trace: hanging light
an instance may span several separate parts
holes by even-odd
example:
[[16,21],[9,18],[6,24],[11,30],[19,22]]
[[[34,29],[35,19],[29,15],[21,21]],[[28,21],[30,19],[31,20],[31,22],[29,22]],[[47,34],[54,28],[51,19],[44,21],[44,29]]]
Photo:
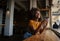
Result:
[[7,7],[6,14],[8,14],[9,16],[10,12],[8,8]]

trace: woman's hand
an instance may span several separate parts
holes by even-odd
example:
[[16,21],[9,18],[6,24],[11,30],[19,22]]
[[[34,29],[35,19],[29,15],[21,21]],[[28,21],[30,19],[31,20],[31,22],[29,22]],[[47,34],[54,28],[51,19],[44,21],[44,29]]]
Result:
[[43,20],[36,31],[35,30],[36,34],[41,34],[44,30],[46,27],[48,22],[45,20]]
[[39,32],[42,33],[46,27],[48,22],[45,20],[43,20],[40,27]]

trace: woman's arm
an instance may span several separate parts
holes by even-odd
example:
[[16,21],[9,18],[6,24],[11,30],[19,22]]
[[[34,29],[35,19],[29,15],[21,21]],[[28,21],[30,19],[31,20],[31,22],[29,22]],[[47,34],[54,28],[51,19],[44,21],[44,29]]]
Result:
[[40,28],[40,33],[41,33],[45,30],[48,23],[45,19],[44,22],[43,20]]
[[42,33],[45,29],[46,27],[48,22],[45,20],[43,20],[36,31],[37,34],[37,32]]

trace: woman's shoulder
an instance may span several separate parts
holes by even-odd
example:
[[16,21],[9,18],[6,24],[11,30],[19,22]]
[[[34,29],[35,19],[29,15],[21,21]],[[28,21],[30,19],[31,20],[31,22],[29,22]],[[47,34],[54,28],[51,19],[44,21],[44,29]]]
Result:
[[38,21],[38,22],[34,20],[30,20],[29,23],[30,24],[34,24],[39,23],[40,25],[41,21]]
[[35,22],[33,20],[29,20],[29,24],[31,24]]
[[[29,20],[29,22],[38,22],[34,20],[33,20]],[[42,21],[37,21],[40,22]]]

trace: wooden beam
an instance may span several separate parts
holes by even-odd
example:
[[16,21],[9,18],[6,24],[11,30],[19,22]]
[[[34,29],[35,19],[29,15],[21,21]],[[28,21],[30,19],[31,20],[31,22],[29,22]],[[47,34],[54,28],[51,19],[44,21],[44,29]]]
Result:
[[19,1],[29,1],[27,0],[16,0]]
[[19,11],[21,9],[15,5],[15,7],[13,7]]
[[16,3],[20,6],[26,10],[26,7],[19,1],[15,0]]
[[43,9],[40,9],[40,11],[45,11],[50,9],[48,8],[44,8],[46,9],[41,8]]

